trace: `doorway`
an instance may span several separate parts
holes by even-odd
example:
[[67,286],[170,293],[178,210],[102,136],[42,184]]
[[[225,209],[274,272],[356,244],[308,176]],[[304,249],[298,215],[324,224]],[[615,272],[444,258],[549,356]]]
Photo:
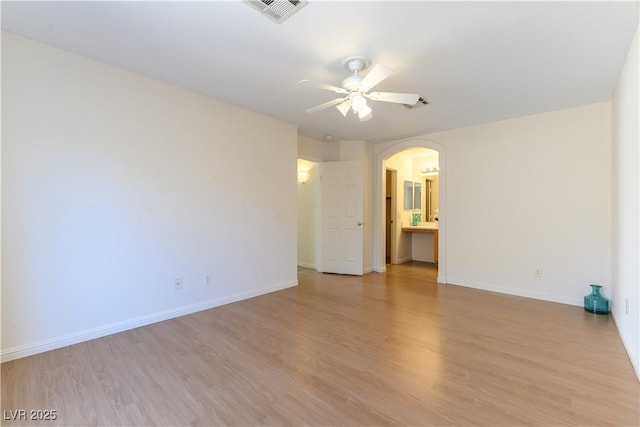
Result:
[[[387,169],[394,169],[398,170],[396,187],[400,188],[404,180],[418,182],[421,186],[426,184],[424,177],[419,175],[415,180],[399,176],[401,168],[385,161],[398,153],[417,148],[425,148],[437,152],[438,158],[438,170],[439,174],[438,191],[438,212],[431,212],[428,219],[424,217],[426,212],[422,212],[423,217],[417,221],[424,222],[434,222],[427,220],[437,215],[438,239],[437,243],[438,263],[438,281],[445,284],[447,280],[447,270],[446,207],[446,151],[444,146],[433,141],[421,138],[414,138],[397,142],[393,145],[379,151],[375,155],[375,183],[374,236],[374,270],[380,272],[386,272],[387,256],[387,186]],[[396,199],[396,205],[401,209],[396,212],[392,229],[396,228],[396,245],[391,241],[391,250],[398,263],[411,261],[413,241],[410,237],[412,233],[402,232],[402,225],[409,224],[415,212],[404,209],[404,205],[400,206],[401,201]],[[424,206],[425,192],[421,190],[420,199],[423,208]],[[399,198],[403,192],[397,192]],[[390,260],[394,262],[393,255]],[[416,188],[414,183],[412,188]]]
[[320,227],[320,184],[319,163],[303,159],[297,159],[297,166],[297,264],[299,268],[299,272],[317,271],[319,264],[320,243],[319,239]]
[[[430,179],[437,177],[439,160],[437,151],[419,147],[415,147],[398,152],[385,159],[385,229],[386,233],[385,252],[396,252],[389,254],[385,253],[386,264],[396,264],[412,261],[430,262],[434,264],[438,264],[437,241],[438,237],[437,220],[430,221],[434,218],[433,212],[437,210],[437,198],[433,197],[435,192],[426,190],[433,190]],[[391,195],[395,189],[398,198],[391,199]],[[393,183],[394,172],[396,179]]]
[[392,244],[395,240],[394,218],[396,218],[396,192],[397,170],[386,168],[385,189],[385,265],[391,264],[394,259],[394,249],[395,245]]

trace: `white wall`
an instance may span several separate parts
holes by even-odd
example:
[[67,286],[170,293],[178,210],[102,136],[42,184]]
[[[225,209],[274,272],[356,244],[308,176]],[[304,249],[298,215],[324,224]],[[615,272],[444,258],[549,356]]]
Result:
[[[638,376],[640,378],[640,251],[640,171],[639,92],[639,38],[637,29],[612,100],[613,160],[613,291],[612,310],[619,332]],[[625,308],[628,300],[628,314]]]
[[[600,103],[434,134],[429,137],[447,146],[448,162],[448,204],[447,208],[448,282],[578,305],[582,304],[582,297],[588,293],[590,282],[605,286],[605,295],[610,296],[611,287],[610,248],[611,223],[610,102]],[[542,269],[542,277],[534,277],[534,269]]]
[[365,141],[364,176],[364,202],[365,206],[364,213],[364,250],[363,261],[365,274],[374,271],[373,250],[374,215],[374,194],[373,192],[375,187],[374,182],[374,165],[373,144]]
[[[427,135],[424,139],[440,145],[446,150],[446,163],[441,149],[441,184],[446,186],[446,193],[442,193],[440,226],[446,233],[441,233],[439,270],[449,283],[578,305],[582,305],[582,297],[589,292],[588,283],[599,283],[605,286],[605,295],[611,296],[611,202],[611,145],[610,102],[589,105]],[[408,140],[375,145],[377,156],[412,142]],[[542,278],[533,277],[536,268],[542,269]]]
[[297,145],[298,157],[307,160],[317,162],[327,161],[329,158],[329,144],[325,142],[310,138],[302,135],[298,135]]
[[[2,39],[2,267],[2,358],[7,360],[274,290],[296,285],[296,127],[238,108],[175,87],[3,32]],[[183,278],[183,290],[174,290],[174,278]],[[210,286],[205,286],[204,274],[210,274]]]
[[434,263],[435,262],[434,233],[411,233],[412,244],[411,245],[412,254],[411,256],[412,260]]

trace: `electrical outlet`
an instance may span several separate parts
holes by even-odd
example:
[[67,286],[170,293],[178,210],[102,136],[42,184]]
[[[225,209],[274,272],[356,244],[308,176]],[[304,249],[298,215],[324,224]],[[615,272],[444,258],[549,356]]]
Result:
[[210,276],[208,273],[203,275],[203,280],[205,286],[209,286],[210,284]]
[[536,268],[534,271],[534,277],[538,278],[542,278],[543,277],[543,273],[541,268]]
[[174,282],[174,290],[181,290],[183,286],[182,279],[183,278],[176,278]]

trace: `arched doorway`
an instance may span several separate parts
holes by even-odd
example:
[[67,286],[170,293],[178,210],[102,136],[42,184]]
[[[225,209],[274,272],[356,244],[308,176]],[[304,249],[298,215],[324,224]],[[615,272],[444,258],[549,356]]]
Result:
[[410,138],[396,143],[378,152],[375,157],[374,210],[373,262],[375,271],[380,272],[386,271],[385,249],[385,221],[386,211],[384,190],[386,182],[385,160],[397,153],[414,148],[425,148],[436,151],[439,153],[440,185],[439,230],[439,239],[438,246],[439,250],[438,277],[438,282],[446,283],[447,262],[446,239],[446,208],[447,204],[446,153],[445,147],[431,140],[423,138]]

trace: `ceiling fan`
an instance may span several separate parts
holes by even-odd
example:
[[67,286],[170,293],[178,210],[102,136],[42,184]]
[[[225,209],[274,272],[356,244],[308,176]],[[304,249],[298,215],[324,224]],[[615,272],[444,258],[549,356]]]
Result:
[[360,121],[366,121],[372,119],[372,111],[365,98],[375,101],[379,101],[413,105],[417,103],[420,97],[416,94],[385,92],[367,92],[391,75],[393,71],[387,67],[377,64],[364,76],[358,74],[370,65],[369,59],[359,56],[345,58],[344,65],[353,74],[342,81],[342,87],[333,86],[308,80],[302,80],[298,83],[310,84],[319,88],[345,95],[306,110],[307,113],[312,113],[335,106],[345,118],[350,109],[359,116]]

